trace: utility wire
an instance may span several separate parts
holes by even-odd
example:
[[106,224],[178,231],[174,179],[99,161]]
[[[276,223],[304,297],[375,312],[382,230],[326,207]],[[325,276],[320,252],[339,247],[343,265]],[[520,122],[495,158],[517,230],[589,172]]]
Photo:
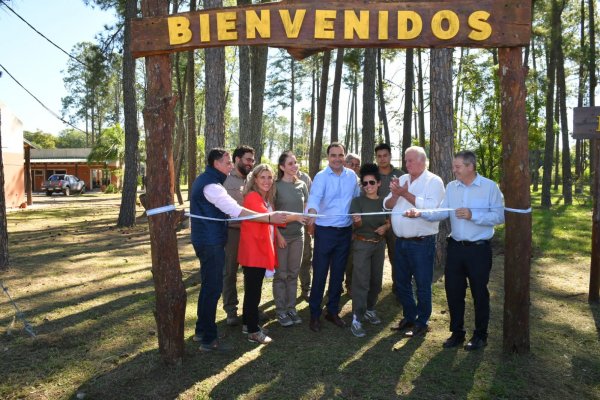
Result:
[[81,61],[63,49],[39,31],[34,27],[7,4],[4,0],[0,0],[0,4],[1,3],[15,15],[31,28],[33,30],[62,52],[72,59],[85,66],[87,66],[87,64]]
[[0,67],[24,90],[32,97],[45,109],[51,114],[65,124],[83,133],[87,133],[86,132],[78,128],[72,124],[68,122],[56,113],[49,108],[32,93],[19,82],[0,62]]

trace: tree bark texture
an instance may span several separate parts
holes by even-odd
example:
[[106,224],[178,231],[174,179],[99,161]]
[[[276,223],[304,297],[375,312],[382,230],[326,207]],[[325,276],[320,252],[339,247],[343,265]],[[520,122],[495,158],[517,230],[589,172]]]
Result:
[[[187,80],[187,99],[186,103],[187,117],[187,149],[188,171],[188,189],[191,189],[194,180],[195,180],[197,173],[197,149],[196,116],[195,109],[196,105],[195,98],[195,74],[194,51],[188,51],[187,56],[186,74]],[[190,11],[196,11],[196,0],[190,0]],[[191,195],[191,190],[188,190],[188,201]]]
[[250,122],[250,133],[249,144],[256,150],[255,157],[259,164],[263,154],[263,114],[264,94],[268,56],[268,46],[259,46],[250,48],[251,60],[251,99]]
[[344,48],[338,48],[336,54],[336,61],[334,78],[333,83],[331,107],[331,142],[338,142],[339,111],[340,105],[340,95],[342,74],[343,70],[344,56]]
[[558,24],[559,26],[562,11],[557,4],[558,0],[552,0],[551,17],[552,21],[550,47],[547,70],[546,114],[546,138],[544,155],[541,202],[542,207],[547,208],[551,208],[551,196],[552,174],[553,161],[554,139],[554,93],[556,69],[556,58],[557,51],[556,46],[560,41],[558,37]]
[[[525,78],[526,72],[521,60],[522,48],[499,49],[499,68],[502,106],[501,115],[502,141],[503,147],[504,191],[506,207],[525,210],[531,206],[528,143],[528,127],[526,117],[526,93]],[[505,277],[504,288],[505,292],[503,332],[503,348],[505,353],[528,353],[530,349],[530,330],[529,315],[530,293],[530,264],[531,260],[532,220],[531,213],[523,213],[505,212],[505,247],[504,270]]]
[[376,76],[377,54],[377,49],[373,48],[365,48],[364,64],[362,114],[362,130],[361,157],[362,163],[367,163],[372,162],[374,157],[375,137],[375,94]]
[[[571,159],[567,113],[566,94],[566,81],[564,61],[564,56],[561,44],[558,48],[557,73],[557,86],[559,94],[560,116],[560,121],[562,144],[561,163],[562,161],[562,187],[563,201],[565,205],[572,205],[572,186],[573,182],[571,168]],[[562,32],[560,36],[562,37]]]
[[5,184],[4,169],[2,151],[2,116],[0,110],[0,271],[8,270],[9,264],[9,256],[8,239],[7,222]]
[[323,135],[325,120],[326,105],[328,82],[328,76],[331,57],[331,51],[326,51],[323,55],[323,60],[321,74],[320,87],[317,102],[317,109],[316,130],[314,139],[312,156],[309,162],[309,170],[311,178],[313,178],[319,170],[323,145]]
[[384,75],[383,65],[382,60],[381,53],[382,49],[377,49],[377,65],[378,93],[379,117],[380,123],[383,127],[384,135],[384,142],[391,145],[391,141],[389,127],[387,116],[385,96]]
[[590,277],[589,293],[588,298],[589,302],[597,303],[600,302],[600,139],[591,140],[591,151],[595,154],[592,158],[594,164],[590,167],[594,172],[592,186],[593,207],[592,222],[592,243]]
[[[225,141],[225,90],[226,86],[225,73],[225,49],[222,47],[205,49],[205,130],[205,157],[209,154],[210,150],[217,147],[224,147]],[[223,0],[205,0],[205,8],[218,8],[223,6]]]
[[[239,84],[238,101],[239,135],[240,145],[250,145],[251,136],[250,113],[250,97],[251,71],[250,46],[238,46],[239,70]],[[251,0],[238,0],[237,2],[238,6],[251,4]],[[257,160],[260,164],[260,159]]]
[[139,155],[138,151],[139,135],[137,113],[137,105],[135,85],[135,59],[132,57],[130,49],[131,41],[131,31],[129,21],[137,16],[137,0],[127,0],[125,4],[125,13],[124,36],[122,69],[123,77],[124,118],[125,134],[125,166],[122,195],[120,209],[117,226],[122,227],[130,227],[135,225]]
[[[590,142],[590,162],[593,194],[592,195],[594,204],[593,209],[592,232],[592,249],[591,260],[590,283],[590,288],[588,300],[596,303],[600,302],[600,203],[600,140],[597,139]],[[596,71],[595,26],[594,4],[597,4],[595,0],[588,0],[589,10],[589,31],[590,43],[589,66],[590,81],[589,90],[589,106],[595,107],[595,90],[597,83]]]
[[[452,167],[452,162],[454,154],[453,109],[452,82],[452,49],[431,49],[430,73],[431,103],[430,126],[430,170],[442,178],[445,184],[453,180]],[[444,269],[446,258],[446,238],[450,232],[449,221],[440,221],[436,247],[436,266]]]
[[411,146],[412,142],[412,136],[411,132],[412,124],[412,110],[413,98],[414,76],[414,53],[413,49],[409,48],[406,51],[405,76],[405,99],[404,104],[403,125],[402,148],[402,169],[406,172],[405,152],[407,148]]
[[418,86],[418,101],[419,107],[418,114],[419,136],[419,144],[421,147],[425,147],[425,128],[424,105],[424,96],[423,81],[422,64],[422,60],[421,56],[422,50],[417,48],[418,60],[418,76],[417,80]]
[[296,79],[295,68],[296,70],[295,60],[290,57],[291,82],[290,97],[290,127],[289,146],[289,150],[293,152],[294,146],[294,137],[295,117],[295,113],[296,91],[295,87],[296,83]]
[[[148,217],[152,259],[152,271],[156,295],[156,304],[155,317],[157,326],[160,355],[167,364],[180,364],[184,354],[184,343],[183,339],[186,301],[186,292],[183,284],[179,261],[177,240],[175,228],[180,216],[175,212],[167,212]],[[172,134],[174,127],[174,108],[175,102],[172,95],[171,62],[168,55],[146,57],[147,89],[145,107],[143,113],[147,139],[147,207],[151,209],[173,204],[174,178],[174,168],[172,154]],[[143,16],[156,16],[168,14],[168,0],[144,0],[142,6]]]

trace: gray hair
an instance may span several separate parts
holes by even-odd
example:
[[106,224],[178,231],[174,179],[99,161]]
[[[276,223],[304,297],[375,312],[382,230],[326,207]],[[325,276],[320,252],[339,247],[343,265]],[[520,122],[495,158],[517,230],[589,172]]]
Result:
[[462,150],[464,151],[460,151],[453,157],[456,158],[460,158],[462,159],[464,164],[467,165],[473,165],[475,171],[477,170],[476,167],[476,157],[475,153],[469,150]]
[[359,160],[360,162],[360,158],[357,154],[353,153],[348,153],[345,158],[345,161],[346,163],[352,160]]
[[420,146],[409,146],[405,151],[405,155],[410,152],[414,152],[418,154],[425,163],[426,169],[428,169],[429,163],[429,161],[426,153],[424,148]]

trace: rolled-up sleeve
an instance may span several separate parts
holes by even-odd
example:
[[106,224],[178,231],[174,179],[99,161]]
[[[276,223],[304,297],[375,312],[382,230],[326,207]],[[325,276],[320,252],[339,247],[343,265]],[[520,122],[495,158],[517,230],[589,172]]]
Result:
[[229,195],[226,190],[222,185],[214,184],[209,184],[204,187],[203,193],[206,198],[209,202],[213,204],[220,210],[226,214],[232,217],[237,217],[241,214],[243,207],[238,204],[236,200]]
[[306,208],[306,212],[307,210],[314,209],[318,214],[320,210],[320,204],[324,194],[325,186],[325,180],[322,175],[317,175],[313,181],[311,187]]

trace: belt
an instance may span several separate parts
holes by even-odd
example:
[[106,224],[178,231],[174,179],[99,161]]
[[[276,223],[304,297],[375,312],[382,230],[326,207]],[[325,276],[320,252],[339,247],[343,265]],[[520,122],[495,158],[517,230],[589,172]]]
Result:
[[489,245],[490,241],[491,240],[487,240],[467,241],[458,241],[451,237],[448,237],[448,242],[453,242],[460,245],[465,246],[470,246],[485,245]]
[[399,240],[414,241],[422,241],[427,239],[435,235],[430,235],[426,236],[408,237],[398,237]]
[[316,227],[323,229],[328,229],[340,231],[351,229],[352,225],[351,225],[344,227],[326,226],[316,225]]
[[383,239],[383,237],[381,237],[377,239],[368,238],[363,236],[357,235],[354,236],[355,239],[360,241],[374,243],[378,243],[382,241]]

